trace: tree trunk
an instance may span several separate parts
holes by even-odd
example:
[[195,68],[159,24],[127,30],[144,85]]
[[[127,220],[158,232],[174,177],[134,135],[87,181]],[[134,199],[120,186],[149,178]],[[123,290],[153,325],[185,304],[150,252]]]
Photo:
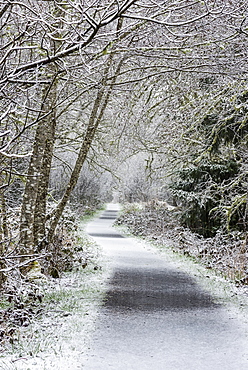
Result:
[[[57,98],[57,80],[58,73],[56,65],[50,64],[46,70],[46,76],[53,76],[50,85],[43,90],[43,100],[41,110],[47,114],[45,118],[40,122],[37,128],[33,151],[29,166],[27,181],[23,198],[21,215],[20,238],[21,253],[33,253],[38,246],[39,241],[44,239],[45,235],[46,215],[46,206],[49,181],[55,139],[56,119],[55,107]],[[61,43],[58,40],[52,40],[50,47],[55,54]],[[63,13],[63,9],[57,9],[54,13],[54,17],[58,19]],[[60,34],[55,35],[59,38]]]
[[4,239],[8,239],[9,235],[8,224],[7,213],[5,197],[3,192],[1,193],[0,193],[1,211],[1,230],[3,238]]
[[54,213],[52,217],[48,234],[48,241],[50,242],[54,234],[56,228],[58,224],[59,220],[70,197],[70,196],[76,185],[82,168],[92,144],[95,134],[103,116],[105,110],[109,101],[112,90],[115,82],[120,70],[121,66],[123,62],[123,58],[119,63],[116,68],[114,76],[111,81],[112,81],[111,85],[107,87],[106,84],[107,79],[113,60],[113,55],[110,55],[104,71],[104,76],[101,89],[98,90],[97,94],[92,110],[89,120],[88,127],[85,135],[73,170],[68,184],[63,196]]
[[[4,256],[6,242],[9,236],[8,230],[7,219],[6,206],[4,194],[2,191],[0,194],[1,209],[0,226],[0,257]],[[6,275],[2,272],[0,272],[0,288],[6,280]],[[0,260],[0,270],[5,268],[6,267],[4,261],[5,260]]]
[[76,185],[83,165],[95,135],[95,133],[100,122],[100,117],[96,120],[97,113],[103,97],[103,88],[98,91],[96,100],[95,101],[87,130],[82,144],[79,153],[73,170],[68,184],[63,196],[59,204],[56,209],[51,222],[49,231],[48,236],[48,241],[50,242],[53,236],[58,223],[60,218],[72,192]]
[[[46,214],[47,198],[49,183],[50,174],[54,148],[55,138],[56,122],[55,111],[53,110],[51,114],[47,117],[46,132],[46,136],[42,161],[41,166],[36,199],[34,211],[33,230],[33,240],[35,247],[44,240],[46,233]],[[49,94],[50,99],[55,103],[56,97],[56,85],[55,83],[52,89],[52,93],[53,97]],[[41,244],[38,249],[42,248]]]
[[[51,111],[38,125],[36,131],[32,154],[29,165],[25,189],[22,203],[20,225],[20,237],[19,244],[21,254],[29,254],[34,252],[35,243],[37,243],[37,233],[40,233],[40,229],[45,227],[40,225],[44,220],[43,212],[45,211],[46,194],[46,184],[49,180],[50,168],[49,162],[52,155],[51,151],[53,148],[55,128],[55,120],[53,116],[51,119],[51,114],[54,115],[50,101],[50,90],[54,95],[54,86],[56,78],[55,76],[49,87],[45,89],[43,102],[41,110],[48,113]],[[34,227],[34,224],[38,224],[38,227]]]

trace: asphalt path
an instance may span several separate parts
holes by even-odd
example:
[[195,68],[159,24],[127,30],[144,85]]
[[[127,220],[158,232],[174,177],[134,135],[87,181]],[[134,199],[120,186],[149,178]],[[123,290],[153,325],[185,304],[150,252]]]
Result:
[[113,228],[112,224],[118,213],[118,205],[109,204],[107,210],[102,213],[100,217],[89,223],[86,230],[102,248],[110,263],[111,275],[108,282],[106,295],[98,317],[87,362],[84,368],[88,370],[132,370],[248,370],[248,339],[246,330],[236,318],[231,317],[227,309],[213,299],[210,293],[202,289],[192,277],[179,269],[170,261],[165,259],[132,238],[125,238]]

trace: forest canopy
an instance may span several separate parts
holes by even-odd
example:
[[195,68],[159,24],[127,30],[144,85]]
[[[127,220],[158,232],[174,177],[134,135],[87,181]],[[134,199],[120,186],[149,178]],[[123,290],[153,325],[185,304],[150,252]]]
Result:
[[[4,280],[4,271],[13,264],[6,256],[15,251],[24,265],[31,256],[48,251],[54,239],[63,213],[70,201],[87,205],[91,203],[97,204],[111,199],[112,192],[118,193],[120,200],[170,199],[180,208],[182,223],[205,236],[214,235],[220,228],[228,232],[233,228],[246,232],[247,218],[247,45],[248,35],[247,2],[243,0],[206,0],[146,1],[124,0],[117,1],[51,0],[0,0],[0,140],[0,203],[1,215],[0,266]],[[17,221],[13,224],[13,212]]]

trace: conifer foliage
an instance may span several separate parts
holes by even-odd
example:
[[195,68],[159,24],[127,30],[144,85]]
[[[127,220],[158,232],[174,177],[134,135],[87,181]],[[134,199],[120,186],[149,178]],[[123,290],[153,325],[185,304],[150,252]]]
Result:
[[248,138],[248,96],[246,91],[236,96],[232,90],[232,94],[225,95],[221,101],[210,114],[205,115],[199,124],[193,128],[198,131],[198,140],[202,140],[203,144],[200,152],[191,152],[190,164],[179,170],[171,185],[172,192],[177,203],[182,208],[181,219],[182,223],[194,231],[207,237],[215,235],[220,228],[228,232],[232,230],[246,231],[246,227],[248,219],[247,211],[248,171],[248,158],[247,154]]

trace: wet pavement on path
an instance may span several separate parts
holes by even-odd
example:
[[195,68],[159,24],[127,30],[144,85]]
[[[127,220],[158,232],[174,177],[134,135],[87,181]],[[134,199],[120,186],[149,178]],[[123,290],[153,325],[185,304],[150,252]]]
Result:
[[236,318],[232,318],[226,309],[216,302],[208,292],[204,291],[191,276],[181,271],[174,265],[132,238],[125,238],[111,226],[118,213],[117,205],[109,204],[107,210],[103,212],[101,216],[88,224],[87,231],[103,249],[110,262],[112,272],[109,280],[105,299],[100,311],[87,362],[83,369],[90,370],[187,370],[248,370],[248,340],[247,333],[242,325]]

